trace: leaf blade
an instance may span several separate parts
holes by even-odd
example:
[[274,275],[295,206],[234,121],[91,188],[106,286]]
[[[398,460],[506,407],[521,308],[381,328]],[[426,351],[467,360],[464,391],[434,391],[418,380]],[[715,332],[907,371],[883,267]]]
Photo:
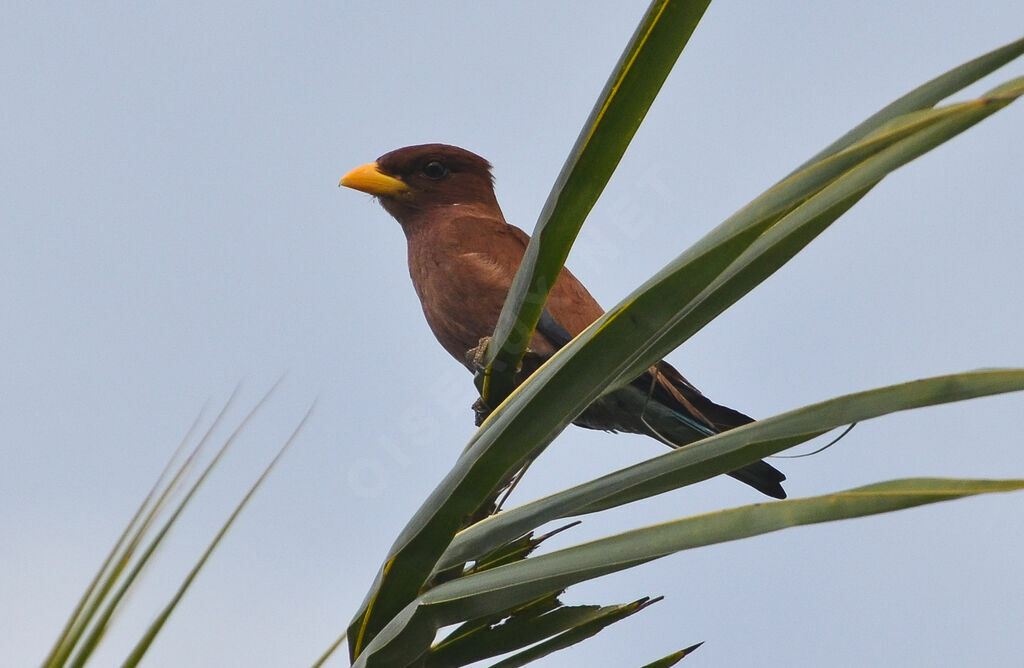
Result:
[[486,403],[493,406],[506,398],[514,388],[513,376],[536,326],[548,294],[588,213],[600,195],[661,87],[711,0],[654,0],[648,8],[607,82],[565,163],[544,205],[527,250],[511,287],[486,355],[481,392]]
[[865,421],[900,411],[1004,393],[1024,390],[1024,369],[1010,370],[988,370],[934,377],[848,394],[799,408],[740,427],[647,460],[493,516],[459,533],[438,564],[439,569],[474,559],[491,547],[549,522],[609,508],[652,496],[723,473],[805,441],[840,426]]
[[1024,480],[982,480],[917,478],[889,481],[820,496],[752,505],[695,516],[621,533],[445,583],[423,594],[395,617],[367,647],[355,663],[354,667],[400,666],[415,658],[417,639],[431,636],[442,626],[504,608],[588,580],[629,568],[687,549],[756,536],[792,527],[860,517],[981,494],[1024,490]]

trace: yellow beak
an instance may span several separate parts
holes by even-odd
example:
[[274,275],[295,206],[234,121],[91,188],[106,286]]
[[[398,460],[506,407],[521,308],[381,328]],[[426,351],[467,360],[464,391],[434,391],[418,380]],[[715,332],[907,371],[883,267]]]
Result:
[[407,185],[401,180],[385,174],[379,170],[378,165],[374,162],[357,167],[344,175],[338,185],[351,188],[377,196],[397,195],[408,189]]

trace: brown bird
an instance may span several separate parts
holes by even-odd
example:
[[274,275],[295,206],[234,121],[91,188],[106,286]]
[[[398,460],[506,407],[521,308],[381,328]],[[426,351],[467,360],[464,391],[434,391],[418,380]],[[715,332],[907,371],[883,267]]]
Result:
[[[385,209],[400,223],[407,239],[409,271],[427,321],[438,341],[455,359],[474,370],[466,354],[477,347],[482,338],[492,335],[509,288],[529,242],[528,234],[506,222],[494,194],[491,166],[484,158],[461,148],[442,144],[427,144],[400,148],[346,174],[339,184],[374,195]],[[628,386],[597,399],[573,422],[582,427],[649,435],[675,448],[754,420],[746,415],[710,401],[670,365],[662,360]],[[530,342],[530,350],[542,356],[555,352],[605,312],[568,269],[563,268],[551,291],[538,327]],[[786,476],[762,460],[728,474],[770,496],[781,499],[787,496],[781,485]]]

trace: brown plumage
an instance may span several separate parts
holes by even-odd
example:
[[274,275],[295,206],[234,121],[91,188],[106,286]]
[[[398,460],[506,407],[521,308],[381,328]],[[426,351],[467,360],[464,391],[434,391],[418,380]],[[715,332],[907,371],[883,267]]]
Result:
[[[522,230],[506,223],[494,194],[490,163],[479,156],[458,147],[441,144],[427,144],[398,149],[348,173],[339,184],[373,194],[402,227],[407,239],[409,272],[428,323],[441,345],[457,360],[473,370],[466,353],[493,332],[509,288],[530,239]],[[589,428],[645,434],[676,447],[753,420],[748,416],[708,400],[673,367],[661,360],[650,371],[636,380],[632,385],[599,398],[575,420],[575,424]],[[554,352],[603,314],[603,309],[568,269],[563,268],[547,300],[544,315],[529,344],[532,351],[542,354]],[[758,462],[729,474],[774,498],[786,498],[780,484],[786,477],[765,462]]]

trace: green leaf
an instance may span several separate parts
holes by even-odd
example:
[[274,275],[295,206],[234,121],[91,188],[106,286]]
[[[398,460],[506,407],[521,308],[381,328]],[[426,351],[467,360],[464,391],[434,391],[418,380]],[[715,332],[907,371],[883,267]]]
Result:
[[[139,547],[159,514],[166,508],[172,493],[179,488],[182,480],[191,467],[210,434],[210,429],[187,459],[175,470],[174,465],[194,435],[202,419],[201,412],[181,442],[155,483],[118,539],[76,606],[65,626],[59,634],[57,642],[41,665],[47,668],[54,668],[65,665],[76,648],[86,661],[91,654],[91,649],[79,646],[87,629],[94,624],[105,630],[107,622],[101,615],[101,608],[111,603],[113,591],[133,559],[137,556]],[[225,407],[232,405],[234,394]],[[117,597],[114,607],[121,598]],[[220,421],[218,416],[214,426]],[[143,556],[143,563],[148,560]]]
[[1024,53],[1024,37],[958,66],[922,85],[896,100],[874,114],[811,158],[798,169],[819,161],[855,143],[892,119],[914,111],[929,108],[1015,59]]
[[[541,544],[552,537],[581,523],[577,520],[538,537],[534,537],[532,532],[517,536],[506,542],[502,542],[486,553],[474,559],[475,563],[473,567],[469,572],[477,572],[527,558]],[[452,562],[452,566],[464,562]]]
[[523,605],[519,605],[482,617],[468,620],[449,633],[444,639],[431,646],[429,651],[432,656],[447,652],[454,645],[459,645],[468,650],[482,634],[486,638],[487,632],[493,632],[496,627],[515,620],[514,625],[521,625],[531,619],[536,619],[553,611],[566,608],[559,598],[561,591],[544,595]]
[[257,490],[296,439],[312,413],[314,407],[312,405],[284,444],[255,481],[222,525],[203,553],[190,570],[168,602],[140,638],[126,660],[122,665],[126,668],[137,666],[183,597],[190,587],[201,570]]
[[[254,416],[269,399],[276,388],[276,383],[241,421],[176,503],[171,503],[172,497],[185,486],[185,480],[237,398],[237,388],[185,461],[175,468],[175,464],[201,421],[201,415],[196,421],[110,553],[73,613],[50,654],[42,664],[48,668],[83,666],[88,661],[108,630],[113,617],[140,577],[150,566],[152,558],[195,495]],[[195,576],[247,501],[294,438],[295,433],[253,486],[186,579],[185,583],[139,642],[132,654],[123,665],[134,666],[139,662]],[[167,516],[157,529],[157,521],[165,512]]]
[[700,642],[655,661],[644,665],[642,668],[669,668],[675,665],[682,659],[691,654],[704,643]]
[[[892,121],[858,143],[794,175],[766,193],[764,199],[773,200],[776,190],[789,193],[791,202],[800,202],[777,220],[772,220],[786,200],[768,208],[769,216],[753,214],[765,204],[756,201],[693,246],[605,316],[604,328],[610,327],[616,318],[629,318],[631,330],[638,321],[651,323],[646,327],[647,341],[633,350],[632,359],[609,389],[623,386],[675,348],[785,264],[886,175],[955,136],[1024,95],[1024,79],[1014,80],[978,99],[935,110],[914,113]],[[711,278],[702,270],[707,258],[722,257],[715,249],[735,245],[736,240],[764,230],[718,274]],[[832,173],[839,164],[847,168],[818,191],[808,192],[823,174]]]
[[754,536],[796,526],[859,517],[974,495],[1024,489],[1024,480],[968,480],[921,478],[889,481],[822,496],[752,505],[691,517],[621,533],[442,584],[420,596],[395,617],[366,648],[354,665],[358,668],[403,666],[418,655],[424,638],[430,638],[443,626],[505,608],[569,586],[648,562],[679,551]]
[[183,486],[186,474],[192,470],[199,455],[209,442],[212,435],[234,403],[238,393],[237,387],[212,424],[187,458],[167,481],[174,462],[198,425],[201,416],[197,419],[124,532],[117,542],[73,614],[54,649],[43,664],[49,668],[60,666],[82,666],[87,662],[105,634],[113,616],[140,576],[147,568],[166,535],[178,519],[193,496],[233,442],[235,438],[229,438],[174,508],[159,530],[150,535],[159,516],[169,507],[172,495]]
[[518,650],[572,630],[595,627],[595,622],[605,621],[604,626],[616,620],[608,618],[625,609],[629,609],[629,615],[639,609],[644,601],[629,604],[603,607],[595,605],[577,606],[562,606],[536,614],[514,615],[495,625],[487,625],[475,633],[446,639],[431,649],[425,661],[425,666],[459,666]]
[[661,597],[651,599],[646,597],[631,603],[600,608],[597,613],[587,620],[553,638],[494,664],[491,668],[517,668],[562,649],[569,647],[595,635],[611,624],[620,621],[661,600]]
[[548,294],[587,215],[600,195],[678,57],[711,0],[654,0],[643,17],[606,84],[565,163],[542,210],[524,258],[509,292],[485,359],[487,368],[482,379],[481,393],[486,403],[493,406],[505,399],[514,387],[513,376],[536,326]]
[[1024,369],[1012,370],[986,370],[931,378],[845,395],[751,423],[714,436],[493,516],[464,530],[457,535],[438,564],[438,570],[471,560],[491,549],[550,521],[609,508],[656,495],[724,473],[806,441],[837,427],[878,417],[900,411],[1009,392],[1024,390]]

